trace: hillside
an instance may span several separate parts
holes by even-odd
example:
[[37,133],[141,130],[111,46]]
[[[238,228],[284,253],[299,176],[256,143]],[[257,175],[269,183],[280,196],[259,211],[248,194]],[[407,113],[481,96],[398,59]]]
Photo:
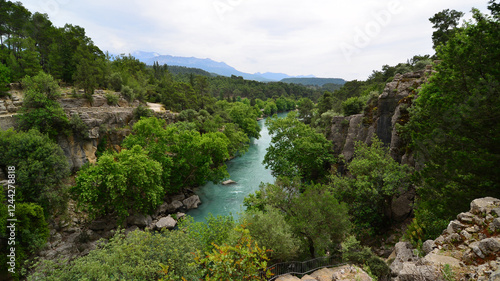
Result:
[[308,77],[310,78],[285,78],[281,80],[281,82],[288,83],[292,83],[306,85],[324,86],[326,84],[334,84],[343,85],[347,82],[343,79],[339,78],[314,78]]

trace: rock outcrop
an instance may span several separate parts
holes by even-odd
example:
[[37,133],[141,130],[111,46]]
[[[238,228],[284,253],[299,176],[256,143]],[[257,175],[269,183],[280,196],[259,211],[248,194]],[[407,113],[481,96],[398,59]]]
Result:
[[[92,101],[82,98],[74,98],[70,93],[63,93],[59,101],[68,118],[79,118],[88,130],[67,136],[63,134],[59,136],[57,141],[63,150],[73,171],[79,170],[85,163],[90,162],[92,163],[96,161],[96,153],[98,145],[105,141],[108,148],[119,150],[122,141],[130,132],[134,121],[133,116],[134,109],[139,105],[139,101],[128,102],[121,97],[116,105],[109,105],[102,89],[97,91],[93,96]],[[0,129],[4,130],[17,127],[16,115],[23,102],[23,95],[21,89],[13,86],[13,89],[9,92],[11,96],[0,99]],[[148,103],[148,105],[154,112],[156,117],[164,119],[169,123],[175,122],[177,114],[164,109],[158,104]]]
[[[391,155],[397,162],[415,167],[417,164],[414,159],[412,153],[406,150],[406,144],[401,139],[397,131],[397,124],[403,125],[409,120],[408,109],[416,92],[427,80],[433,71],[430,66],[426,70],[403,74],[397,74],[394,78],[392,82],[387,83],[383,93],[376,98],[372,98],[368,103],[363,114],[341,117],[333,117],[332,124],[328,137],[334,144],[335,153],[343,156],[346,162],[351,161],[354,155],[355,143],[361,141],[370,144],[374,136],[377,136],[390,150]],[[396,222],[402,222],[409,217],[412,211],[412,206],[415,196],[415,190],[411,189],[404,191],[400,191],[400,195],[392,199],[391,214],[391,218]]]
[[340,267],[330,268],[325,268],[317,270],[310,274],[305,275],[299,278],[290,274],[286,274],[277,278],[276,281],[335,281],[350,280],[369,281],[373,280],[369,275],[360,268],[356,266],[352,265],[345,265]]
[[415,165],[412,155],[401,149],[404,145],[399,136],[396,128],[396,124],[405,124],[409,119],[407,109],[411,104],[412,97],[416,94],[416,90],[420,88],[427,80],[433,71],[428,66],[427,70],[403,74],[396,74],[392,82],[387,83],[383,93],[376,99],[371,100],[365,109],[363,114],[359,114],[345,117],[334,117],[332,121],[332,125],[330,129],[329,138],[333,143],[337,154],[343,155],[346,161],[350,161],[354,154],[355,141],[361,141],[370,144],[373,136],[377,136],[382,142],[390,148],[391,156],[397,161],[404,164]]
[[434,240],[424,241],[422,249],[425,255],[420,258],[408,242],[399,242],[396,246],[393,256],[393,260],[390,266],[394,280],[441,280],[445,266],[451,268],[455,275],[455,280],[483,280],[488,281],[499,280],[500,276],[500,221],[498,217],[500,213],[500,200],[489,197],[473,200],[470,211],[458,215],[456,220],[451,221],[441,236]]

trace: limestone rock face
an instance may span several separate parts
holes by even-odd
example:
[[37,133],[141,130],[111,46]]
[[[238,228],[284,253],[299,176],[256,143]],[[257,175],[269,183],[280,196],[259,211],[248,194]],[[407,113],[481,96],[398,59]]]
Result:
[[396,256],[390,267],[394,280],[442,280],[440,273],[445,265],[449,265],[457,275],[455,280],[496,280],[500,278],[499,270],[500,266],[500,231],[494,226],[498,224],[496,212],[500,204],[500,200],[493,198],[478,198],[471,203],[471,210],[457,215],[457,220],[451,221],[443,234],[434,240],[426,241],[423,245],[425,256],[421,258],[414,256],[410,244],[403,242],[398,243],[393,254]]
[[[427,69],[423,71],[396,75],[392,82],[387,83],[383,93],[376,99],[370,101],[364,113],[345,117],[333,117],[329,133],[328,138],[334,145],[335,153],[342,155],[347,162],[351,161],[354,155],[354,149],[356,141],[361,141],[370,145],[373,136],[377,136],[386,146],[390,148],[390,154],[397,162],[414,166],[418,166],[414,159],[413,155],[404,149],[406,145],[400,137],[397,131],[397,124],[404,125],[409,119],[409,114],[407,109],[411,104],[413,97],[418,89],[425,83],[433,70]],[[399,196],[395,196],[392,201],[391,212],[392,219],[397,222],[401,222],[410,216],[415,195],[415,190],[411,189],[406,191],[401,192]]]

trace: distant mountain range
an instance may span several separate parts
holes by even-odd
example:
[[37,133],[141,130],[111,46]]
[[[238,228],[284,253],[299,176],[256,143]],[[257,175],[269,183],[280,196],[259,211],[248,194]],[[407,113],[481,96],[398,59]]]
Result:
[[[328,78],[316,78],[312,75],[304,76],[292,76],[282,73],[270,73],[272,72],[250,74],[239,71],[223,62],[219,62],[209,59],[203,59],[192,57],[180,57],[168,55],[163,55],[153,52],[136,51],[130,54],[142,62],[146,63],[148,65],[153,65],[154,62],[158,62],[161,65],[166,64],[170,66],[181,66],[193,68],[198,68],[206,71],[212,73],[225,76],[229,76],[233,75],[237,76],[241,76],[245,79],[250,80],[254,80],[263,82],[280,81],[288,83],[298,83],[306,85],[316,85],[321,86],[326,83],[344,84],[346,81],[339,78],[332,78],[332,81],[327,82],[323,80]],[[294,80],[287,81],[285,80],[293,77]],[[317,82],[323,84],[313,84],[311,81]],[[309,80],[311,79],[321,79],[319,80]],[[300,79],[306,79],[303,81]]]

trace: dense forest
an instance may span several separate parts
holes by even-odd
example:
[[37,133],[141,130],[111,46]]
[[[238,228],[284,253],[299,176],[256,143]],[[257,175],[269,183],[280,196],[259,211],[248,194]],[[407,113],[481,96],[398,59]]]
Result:
[[[0,0],[0,97],[9,98],[9,83],[21,83],[24,95],[22,107],[16,116],[19,128],[0,131],[0,169],[7,182],[0,194],[0,213],[1,269],[16,280],[265,280],[270,274],[267,267],[273,263],[336,255],[340,261],[359,264],[374,278],[383,280],[390,274],[388,264],[372,252],[368,241],[387,235],[394,225],[386,211],[392,198],[403,189],[416,188],[414,215],[403,238],[421,249],[423,240],[436,238],[457,213],[468,210],[470,200],[486,196],[499,197],[500,133],[500,4],[489,1],[490,16],[473,8],[473,19],[460,25],[461,12],[446,9],[430,18],[435,30],[432,39],[436,53],[432,55],[417,55],[395,66],[384,65],[363,81],[350,81],[341,86],[331,83],[318,88],[280,82],[263,83],[236,77],[216,76],[205,71],[157,64],[149,66],[129,55],[112,56],[100,50],[79,26],[54,27],[46,14],[31,13],[18,2]],[[110,216],[123,223],[128,216],[138,213],[151,214],[163,203],[164,198],[210,181],[219,182],[228,177],[226,161],[246,152],[250,139],[261,135],[257,119],[290,110],[286,118],[269,117],[266,121],[272,140],[263,164],[272,170],[277,182],[261,185],[260,190],[244,199],[245,210],[238,220],[230,216],[208,217],[205,224],[188,217],[181,221],[177,230],[156,232],[139,230],[128,233],[118,229],[113,237],[86,255],[75,259],[36,260],[54,229],[49,227],[56,217],[67,215],[68,203],[75,203],[89,221]],[[428,64],[436,71],[423,86],[410,97],[409,120],[397,129],[419,164],[416,168],[401,164],[392,158],[387,147],[376,137],[370,144],[356,142],[354,159],[347,163],[335,153],[332,142],[327,139],[333,118],[363,113],[396,75],[425,69]],[[85,165],[80,171],[71,171],[56,138],[62,134],[85,138],[85,125],[78,117],[66,115],[59,102],[62,89],[72,91],[72,97],[92,100],[96,89],[101,89],[111,105],[121,97],[142,102],[134,111],[136,121],[118,150],[106,149],[98,150],[96,163]],[[145,102],[161,103],[168,110],[178,113],[177,122],[169,124],[144,106]],[[13,211],[9,205],[14,205],[17,220],[15,242],[11,244],[9,224]],[[13,244],[15,248],[14,266],[9,264]]]

